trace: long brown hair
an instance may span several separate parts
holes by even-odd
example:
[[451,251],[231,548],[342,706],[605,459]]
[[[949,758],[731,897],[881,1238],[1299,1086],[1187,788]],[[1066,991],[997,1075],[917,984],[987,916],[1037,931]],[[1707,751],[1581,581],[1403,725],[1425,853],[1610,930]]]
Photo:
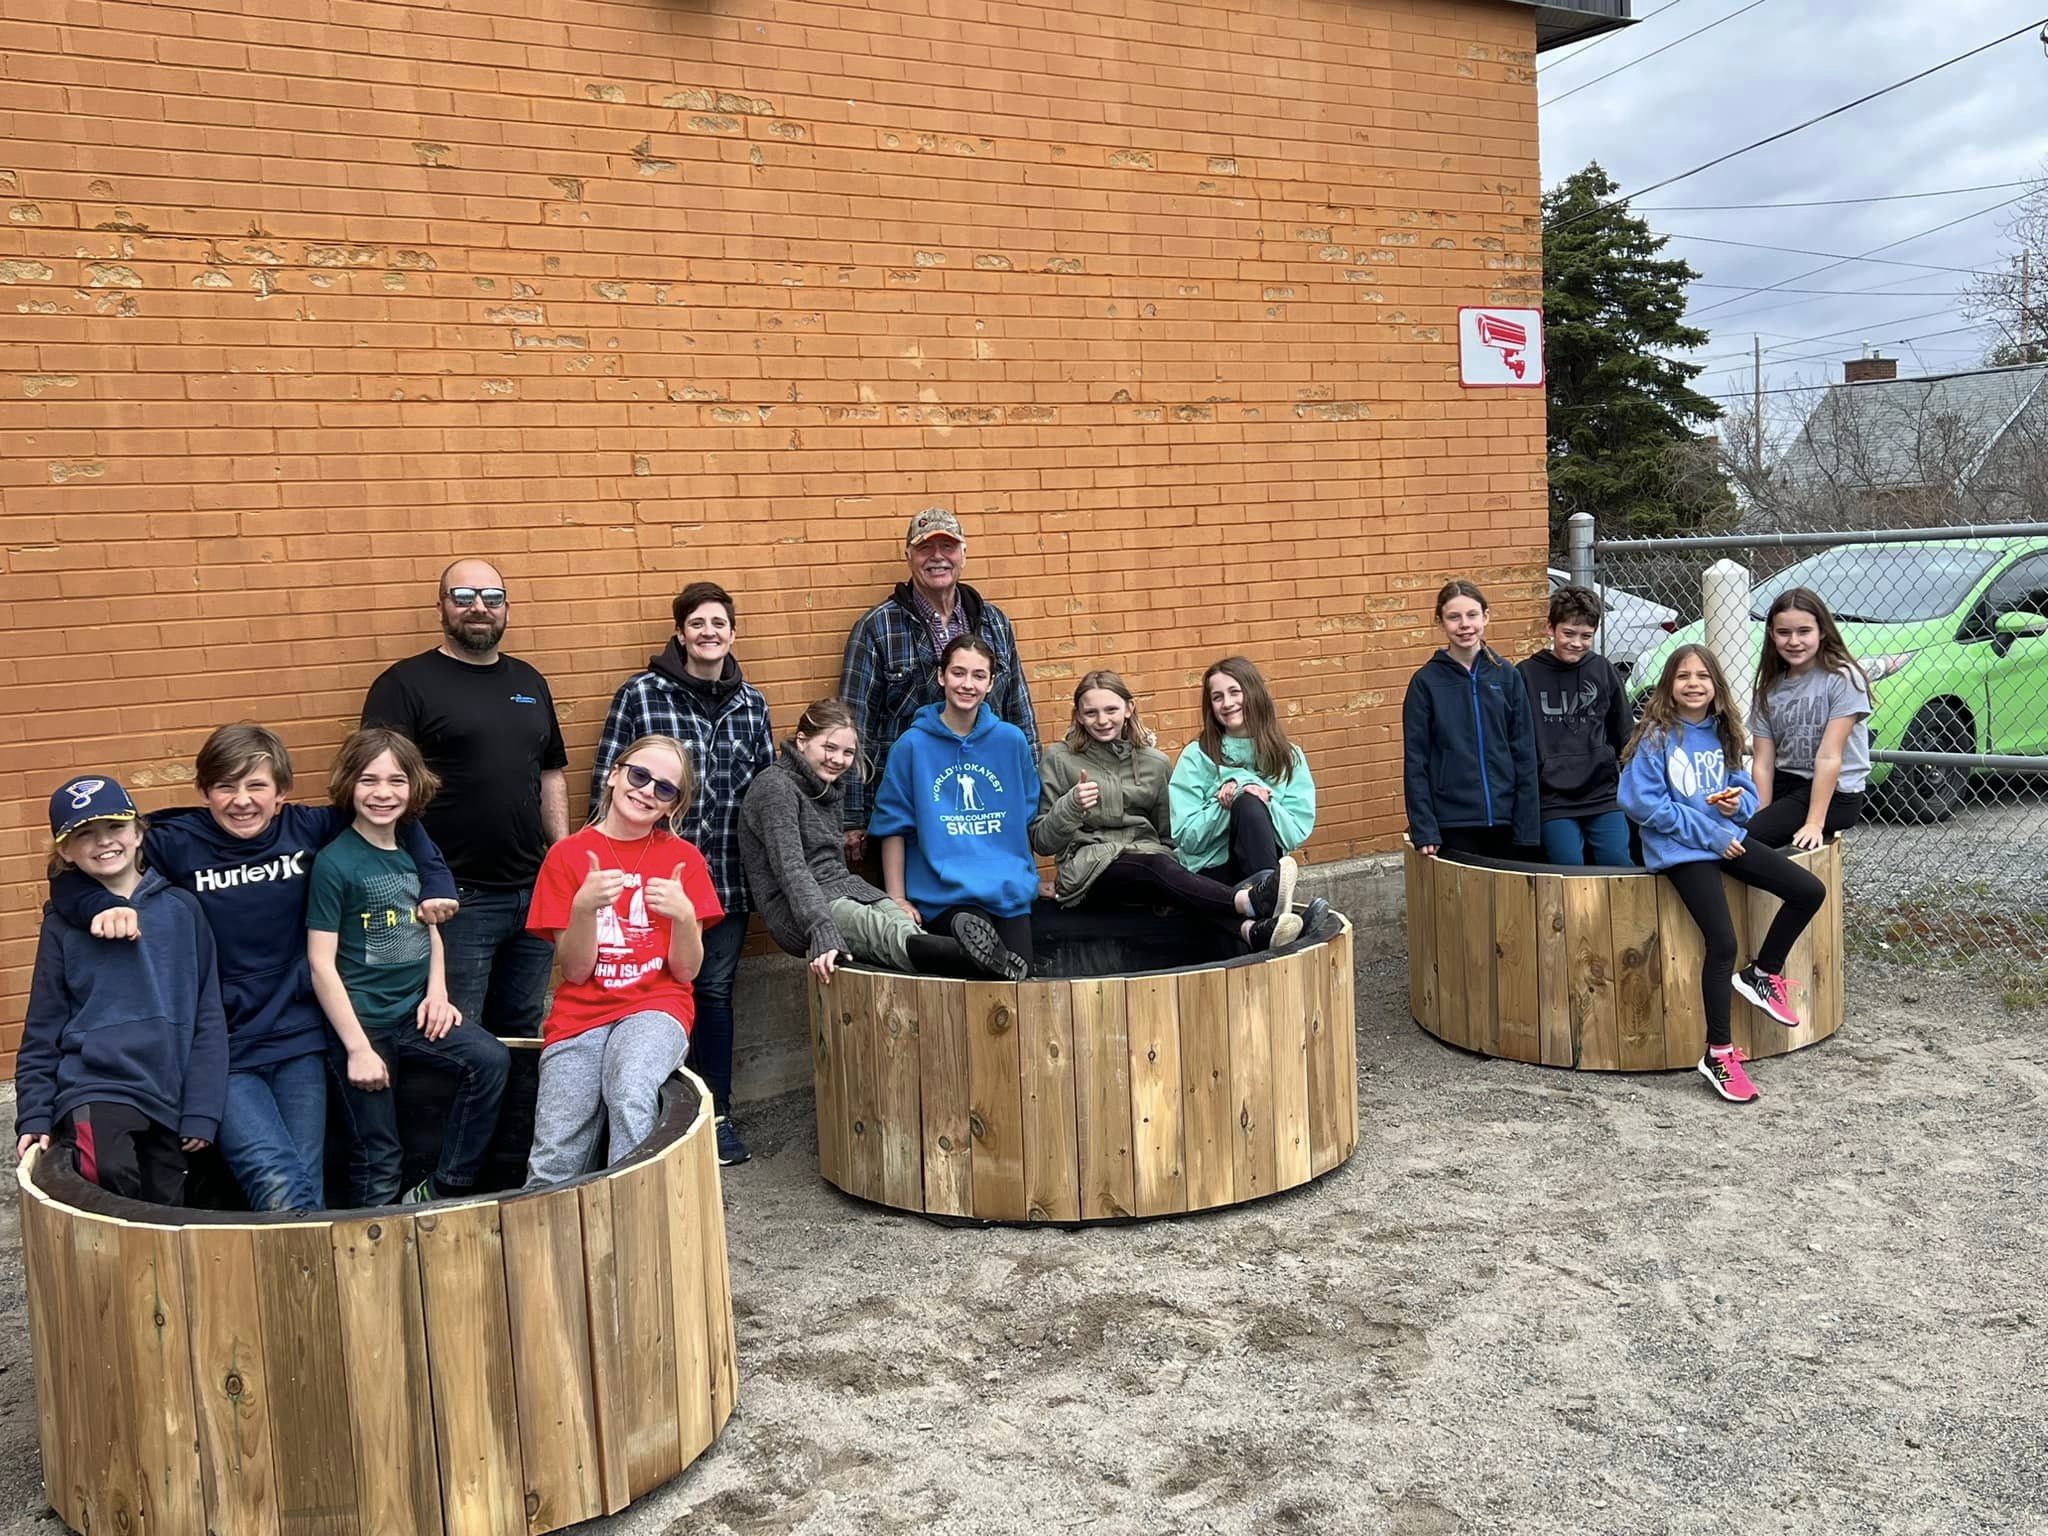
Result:
[[1277,784],[1291,779],[1294,768],[1293,747],[1278,720],[1270,693],[1259,669],[1245,656],[1227,656],[1206,669],[1201,682],[1202,731],[1198,740],[1202,750],[1212,763],[1222,766],[1225,735],[1209,704],[1209,681],[1218,674],[1229,676],[1243,689],[1245,704],[1245,728],[1254,750],[1254,767],[1262,777]]
[[1742,763],[1745,745],[1745,721],[1739,704],[1730,692],[1721,665],[1712,651],[1701,644],[1685,644],[1677,648],[1667,659],[1659,679],[1646,700],[1638,722],[1621,755],[1626,763],[1651,736],[1674,738],[1681,733],[1683,723],[1673,692],[1677,670],[1684,661],[1697,657],[1706,667],[1714,692],[1712,719],[1731,772]]
[[1082,698],[1087,692],[1096,690],[1109,691],[1121,698],[1128,707],[1128,714],[1118,737],[1135,749],[1154,746],[1156,739],[1155,734],[1141,723],[1137,704],[1131,690],[1118,673],[1109,669],[1096,669],[1084,674],[1073,691],[1074,712],[1063,742],[1069,750],[1079,752],[1093,739],[1080,723],[1079,712]]
[[1874,708],[1875,700],[1868,677],[1849,650],[1825,601],[1811,588],[1798,586],[1786,589],[1771,604],[1765,617],[1765,633],[1753,697],[1753,709],[1763,709],[1769,690],[1791,672],[1777,649],[1770,632],[1776,616],[1795,609],[1815,619],[1820,638],[1816,664],[1823,670],[1857,678]]
[[336,810],[353,817],[355,813],[354,790],[357,781],[377,757],[388,752],[408,782],[408,800],[403,820],[416,818],[439,791],[441,781],[426,765],[423,755],[410,738],[397,731],[381,727],[367,727],[355,732],[341,744],[331,765],[328,784],[329,801]]

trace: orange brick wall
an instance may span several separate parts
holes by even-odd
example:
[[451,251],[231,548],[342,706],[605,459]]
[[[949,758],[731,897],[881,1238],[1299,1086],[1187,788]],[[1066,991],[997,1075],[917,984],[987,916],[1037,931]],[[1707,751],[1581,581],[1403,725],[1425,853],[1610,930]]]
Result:
[[1388,847],[1398,838],[1400,690],[1430,644],[1428,600],[1444,575],[1471,570],[1505,583],[1511,624],[1534,614],[1545,527],[1541,393],[1464,394],[1456,384],[1455,307],[1532,299],[1540,254],[1532,16],[1490,0],[1042,0],[617,0],[454,0],[438,5],[333,0],[0,0],[0,530],[4,530],[0,1053],[16,1042],[43,886],[46,795],[71,770],[112,768],[153,808],[190,798],[190,758],[213,724],[253,716],[283,731],[311,793],[378,669],[434,642],[433,576],[464,551],[499,561],[516,593],[510,646],[545,669],[562,704],[577,791],[612,687],[662,640],[674,590],[709,575],[739,595],[742,658],[786,727],[804,701],[832,688],[848,623],[898,576],[908,513],[943,501],[970,524],[969,577],[1016,619],[1042,721],[1055,728],[1079,671],[1119,664],[1171,750],[1193,734],[1202,665],[1240,649],[1267,668],[1322,793],[1316,858]]

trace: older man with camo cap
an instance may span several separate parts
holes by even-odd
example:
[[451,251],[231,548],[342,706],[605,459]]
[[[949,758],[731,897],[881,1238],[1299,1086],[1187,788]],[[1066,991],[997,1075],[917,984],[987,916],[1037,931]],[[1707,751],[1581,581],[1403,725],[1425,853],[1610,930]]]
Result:
[[958,517],[949,508],[931,507],[918,512],[909,524],[905,544],[909,580],[898,584],[889,598],[867,612],[852,627],[845,652],[840,693],[853,712],[862,747],[873,765],[866,779],[852,775],[843,808],[848,858],[863,857],[874,784],[879,781],[888,752],[920,708],[942,699],[937,676],[938,658],[945,645],[956,636],[973,633],[995,652],[997,674],[987,703],[999,717],[1018,727],[1036,751],[1040,739],[1009,618],[960,579],[966,563],[966,538]]

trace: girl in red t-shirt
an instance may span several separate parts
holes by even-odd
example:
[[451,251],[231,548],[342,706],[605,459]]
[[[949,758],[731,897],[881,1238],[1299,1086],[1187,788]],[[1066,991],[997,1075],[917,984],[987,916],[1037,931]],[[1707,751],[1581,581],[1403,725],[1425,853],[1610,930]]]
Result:
[[553,846],[537,877],[527,919],[529,930],[555,943],[562,976],[545,1029],[527,1185],[559,1182],[589,1171],[602,1114],[608,1121],[610,1164],[630,1155],[654,1127],[659,1087],[684,1061],[695,1010],[691,984],[703,960],[702,932],[724,916],[703,855],[675,832],[696,793],[695,776],[684,745],[669,736],[649,735],[635,741],[614,762],[591,825]]

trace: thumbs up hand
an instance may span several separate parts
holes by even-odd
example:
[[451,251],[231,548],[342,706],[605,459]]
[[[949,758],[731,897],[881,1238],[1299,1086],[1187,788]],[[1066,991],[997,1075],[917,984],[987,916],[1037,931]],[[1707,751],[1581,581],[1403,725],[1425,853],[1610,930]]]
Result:
[[1094,809],[1100,801],[1100,786],[1089,778],[1083,769],[1074,791],[1078,805],[1085,811]]
[[682,887],[683,865],[677,864],[670,876],[651,879],[646,883],[645,896],[648,910],[672,922],[696,921],[697,911]]
[[589,869],[571,904],[576,912],[590,914],[612,905],[624,890],[625,878],[622,871],[602,868],[596,853],[588,853]]

